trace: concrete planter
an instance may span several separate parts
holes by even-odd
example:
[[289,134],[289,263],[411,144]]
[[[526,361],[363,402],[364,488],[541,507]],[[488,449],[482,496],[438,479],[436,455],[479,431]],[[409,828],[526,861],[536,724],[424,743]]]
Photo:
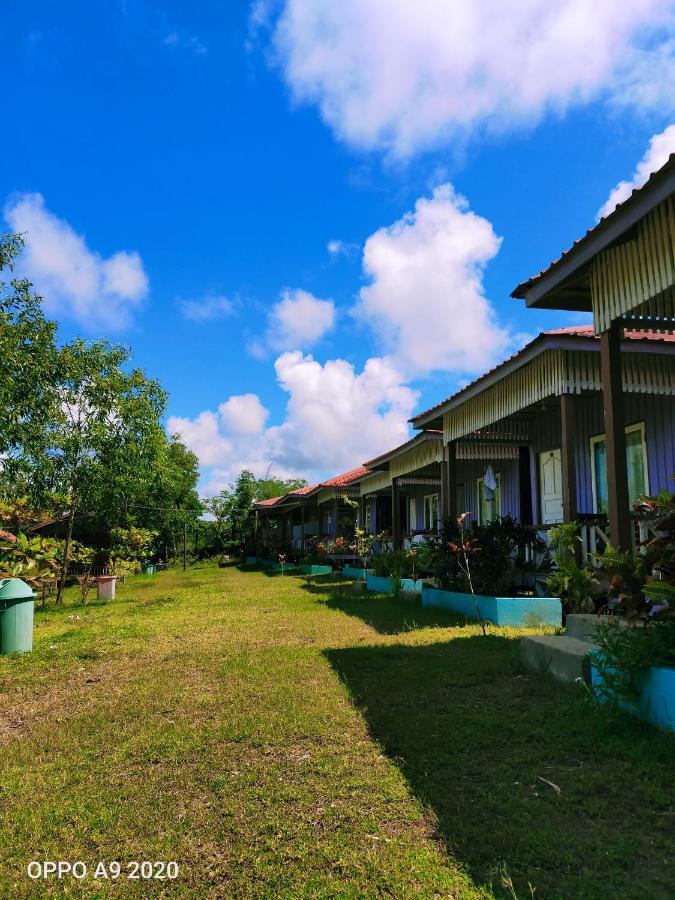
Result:
[[[562,626],[562,607],[559,598],[514,597],[516,598],[477,595],[476,599],[483,619],[497,625],[513,627],[535,627],[543,625]],[[472,595],[465,593],[422,588],[422,605],[427,606],[434,606],[448,609],[474,619],[478,619]]]
[[[394,582],[392,578],[385,577],[367,574],[367,590],[382,593],[394,593]],[[411,579],[404,578],[400,580],[400,590],[407,592],[414,592],[418,594],[422,591],[422,579],[415,582]]]
[[[365,580],[367,574],[365,569],[356,567],[348,566],[344,566],[343,573],[345,577]],[[373,570],[368,570],[369,573]]]
[[333,570],[332,566],[326,565],[303,565],[298,568],[298,572],[301,574],[320,575],[326,575],[331,574]]
[[[620,706],[631,714],[665,731],[675,732],[675,668],[652,667],[647,670],[642,678],[640,688],[640,696],[636,702],[619,701]],[[596,697],[601,700],[608,699],[600,695],[597,689],[603,682],[600,674],[592,659],[600,653],[596,650],[591,653],[591,681]]]
[[298,569],[297,565],[293,563],[284,563],[282,567],[281,563],[277,561],[270,561],[269,568],[276,572],[281,572],[282,568],[284,572],[294,571]]

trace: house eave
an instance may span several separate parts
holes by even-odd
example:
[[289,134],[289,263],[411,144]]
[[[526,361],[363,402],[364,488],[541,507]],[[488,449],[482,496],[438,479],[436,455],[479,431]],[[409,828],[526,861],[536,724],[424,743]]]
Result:
[[542,273],[519,284],[510,295],[514,298],[525,300],[527,307],[588,311],[592,310],[589,286],[587,298],[580,296],[576,299],[561,297],[561,292],[570,282],[587,275],[590,264],[597,255],[612,245],[622,240],[627,232],[642,218],[675,191],[675,166],[669,165],[664,172],[656,175],[648,183],[597,225]]

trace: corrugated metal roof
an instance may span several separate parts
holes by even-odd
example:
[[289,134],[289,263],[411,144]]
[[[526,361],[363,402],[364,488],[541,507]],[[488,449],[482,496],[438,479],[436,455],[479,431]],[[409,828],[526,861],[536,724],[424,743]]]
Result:
[[[600,337],[594,333],[593,325],[580,325],[553,329],[543,332],[517,352],[496,366],[484,373],[461,389],[425,411],[420,413],[409,420],[414,425],[418,420],[428,418],[431,414],[439,410],[455,398],[466,392],[504,367],[521,357],[539,342],[545,342],[547,337],[556,336],[569,336],[573,338],[581,338],[599,342]],[[641,331],[637,329],[626,329],[624,333],[624,339],[634,341],[664,342],[668,343],[675,342],[675,334],[662,332],[646,331]]]
[[411,439],[395,448],[377,457],[367,461],[363,464],[369,469],[371,469],[393,455],[397,455],[404,451],[411,446],[426,439],[426,435],[442,436],[442,431],[433,429],[428,429],[420,434],[414,435]]
[[517,286],[511,293],[511,297],[523,299],[526,291],[542,278],[550,273],[564,260],[583,246],[593,236],[602,230],[627,208],[653,183],[655,179],[660,177],[671,168],[675,167],[675,154],[674,152],[659,170],[652,172],[646,182],[639,187],[634,189],[629,197],[617,205],[613,211],[606,216],[602,218],[569,248],[542,270]]
[[345,487],[353,483],[370,472],[365,466],[360,466],[356,468],[332,477],[325,481],[306,486],[290,492],[281,497],[274,498],[270,501],[262,501],[255,504],[256,508],[263,506],[269,507],[277,504],[284,500],[288,500],[299,499],[303,497],[308,496],[322,488],[339,487]]
[[268,507],[273,506],[279,502],[283,497],[279,495],[278,497],[270,498],[258,501],[254,504],[256,508],[257,507]]

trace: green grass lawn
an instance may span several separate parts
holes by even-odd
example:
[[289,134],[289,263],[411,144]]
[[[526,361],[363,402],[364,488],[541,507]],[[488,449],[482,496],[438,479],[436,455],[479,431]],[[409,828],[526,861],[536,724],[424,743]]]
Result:
[[[37,610],[34,653],[0,659],[0,896],[381,897],[463,897],[574,898],[672,898],[675,894],[675,794],[672,776],[675,741],[627,717],[597,710],[578,688],[566,689],[522,671],[517,660],[517,632],[493,628],[487,638],[449,614],[382,597],[338,593],[336,584],[321,578],[308,587],[302,578],[201,566],[128,581],[112,603],[80,605],[73,591],[62,609]],[[181,868],[176,881],[31,881],[25,874],[29,860],[83,860],[92,870],[98,861],[176,860]]]

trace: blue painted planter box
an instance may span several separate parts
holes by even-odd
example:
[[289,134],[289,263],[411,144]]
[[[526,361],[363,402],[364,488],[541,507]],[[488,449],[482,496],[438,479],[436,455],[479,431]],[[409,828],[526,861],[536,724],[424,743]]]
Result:
[[[270,561],[270,565],[268,567],[275,571],[282,572],[282,564],[277,561]],[[297,570],[298,566],[293,563],[284,563],[283,566],[283,571],[286,572],[290,571]]]
[[271,568],[275,565],[271,559],[263,559],[259,561],[262,568]]
[[244,564],[247,565],[253,565],[257,564],[257,557],[253,556],[246,556],[244,559]]
[[[368,574],[367,579],[367,590],[382,593],[393,593],[394,590],[393,579],[385,577]],[[413,582],[412,579],[404,578],[400,580],[400,589],[403,591],[413,591],[422,592],[422,581]]]
[[[512,598],[477,595],[476,599],[483,619],[497,625],[515,627],[534,627],[543,625],[562,626],[562,607],[559,598],[546,598],[524,597]],[[439,590],[431,588],[422,588],[422,605],[427,606],[435,606],[449,609],[473,619],[478,619],[472,594]]]
[[360,568],[349,566],[344,566],[343,573],[345,577],[361,579],[362,580],[366,578],[366,571],[364,568]]
[[[631,714],[665,731],[675,732],[675,669],[669,668],[652,667],[647,670],[642,680],[640,697],[636,702],[620,701],[620,706]],[[592,662],[593,657],[599,653],[594,650],[591,654],[591,683],[595,689],[602,684],[602,679],[596,667]],[[602,701],[607,700],[596,689],[594,694]]]
[[298,571],[302,574],[323,575],[331,574],[333,570],[331,565],[304,565],[299,567]]

